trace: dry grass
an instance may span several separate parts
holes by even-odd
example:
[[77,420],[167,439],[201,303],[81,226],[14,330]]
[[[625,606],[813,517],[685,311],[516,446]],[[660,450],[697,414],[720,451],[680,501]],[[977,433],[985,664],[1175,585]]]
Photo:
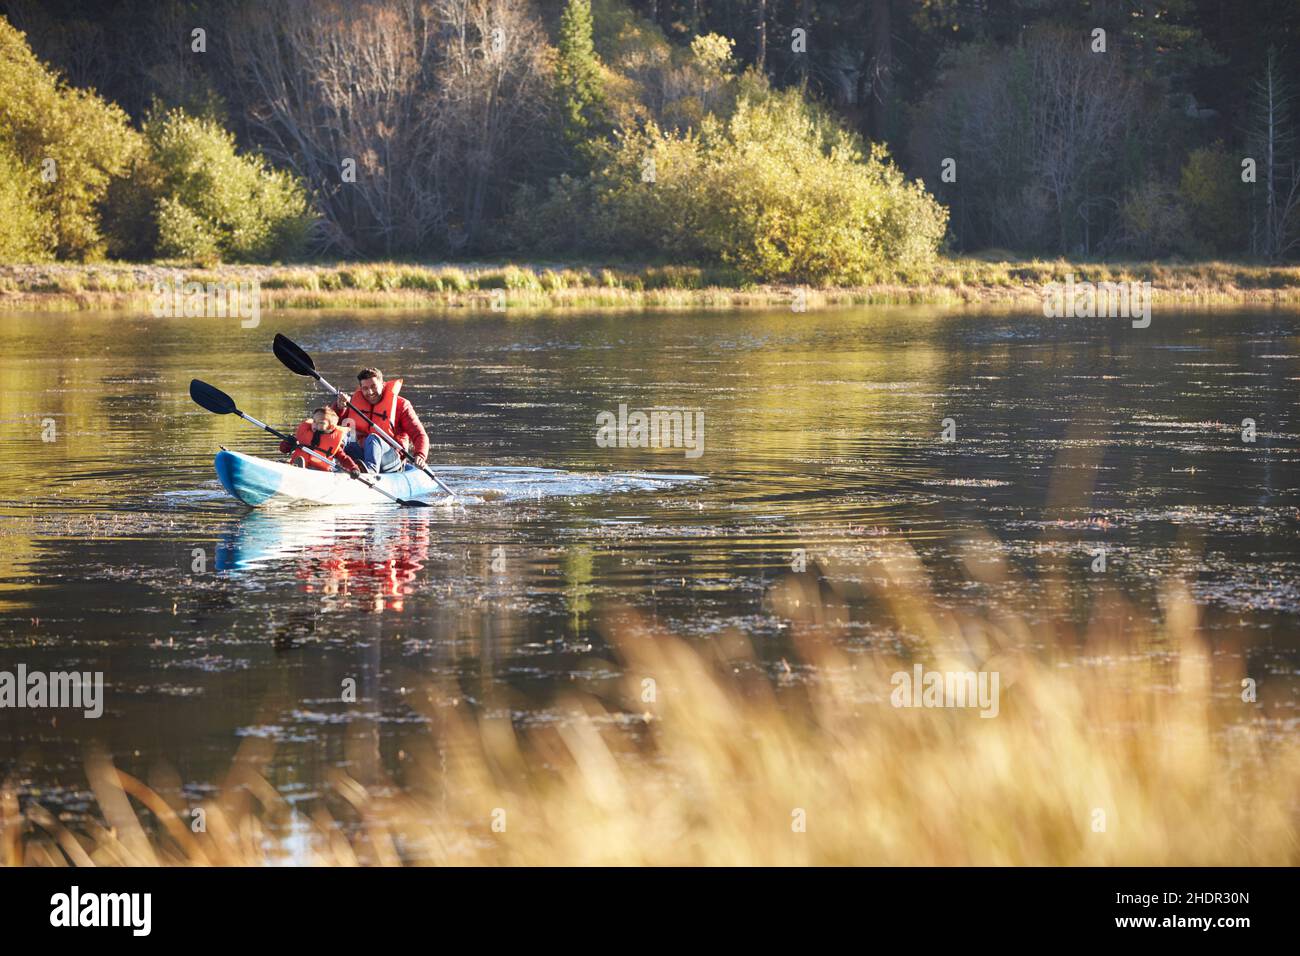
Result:
[[636,266],[615,268],[574,264],[422,265],[403,263],[358,263],[190,268],[181,263],[76,265],[72,264],[0,265],[0,310],[113,310],[150,311],[155,281],[259,281],[263,309],[328,308],[517,309],[527,311],[578,309],[693,309],[790,307],[800,290],[808,309],[842,305],[885,304],[1041,304],[1046,283],[1062,281],[1068,273],[1087,281],[1151,281],[1155,303],[1283,303],[1300,301],[1300,267],[1226,263],[1088,262],[1003,259],[995,251],[986,257],[942,258],[936,264],[886,271],[860,286],[801,289],[785,284],[753,285],[728,269],[689,266]]
[[[430,730],[401,789],[377,774],[368,786],[336,769],[328,783],[333,796],[296,822],[314,837],[302,862],[325,864],[583,865],[587,864],[1296,865],[1300,751],[1257,704],[1243,703],[1231,655],[1211,655],[1198,626],[1196,606],[1182,587],[1168,587],[1159,628],[1133,628],[1140,616],[1116,597],[1100,599],[1087,629],[1046,631],[1015,614],[940,609],[915,555],[902,543],[883,542],[864,559],[861,576],[884,618],[915,639],[906,649],[849,650],[821,638],[843,600],[822,602],[825,585],[811,575],[788,575],[769,594],[772,610],[788,619],[796,654],[771,677],[741,633],[723,634],[702,645],[651,633],[647,623],[626,612],[607,619],[605,630],[623,665],[620,690],[600,697],[572,696],[563,721],[519,731],[508,719],[471,714],[454,687],[422,687],[408,702],[429,717]],[[97,756],[88,766],[102,817],[74,833],[35,803],[20,809],[12,790],[0,796],[0,858],[12,864],[259,864],[284,857],[289,809],[262,773],[273,755],[267,741],[246,741],[219,796],[206,804],[208,831],[196,834],[162,797]],[[1000,713],[987,720],[973,710],[894,708],[889,675],[919,662],[932,669],[997,670],[1002,678]],[[983,579],[1006,578],[997,560],[980,564]],[[655,681],[654,701],[643,700],[646,679]],[[504,833],[491,826],[497,810],[504,810]],[[800,810],[807,820],[804,833],[791,826]]]

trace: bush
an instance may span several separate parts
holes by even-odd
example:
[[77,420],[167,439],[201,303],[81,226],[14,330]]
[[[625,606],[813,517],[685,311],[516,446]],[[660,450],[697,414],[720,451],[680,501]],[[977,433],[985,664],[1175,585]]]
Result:
[[660,255],[675,261],[699,260],[730,265],[754,281],[859,283],[877,266],[932,260],[946,231],[947,213],[918,183],[908,183],[880,146],[864,157],[859,140],[794,91],[770,93],[753,82],[728,120],[706,119],[698,132],[667,132],[650,124],[644,132],[621,136],[599,168],[583,181],[564,177],[554,182],[544,201],[520,210],[515,234],[539,246],[631,255]]
[[51,216],[40,204],[38,177],[35,170],[24,164],[7,144],[0,140],[0,261],[11,262],[41,261],[51,258],[55,246],[54,224]]
[[302,252],[313,221],[303,187],[291,174],[270,169],[260,156],[236,153],[234,136],[212,120],[194,118],[177,109],[150,120],[145,129],[152,164],[156,168],[160,195],[157,208],[158,253],[170,257],[203,258],[215,255],[230,261],[261,261],[294,257]]
[[1202,248],[1212,254],[1238,249],[1246,245],[1246,190],[1241,180],[1239,160],[1228,153],[1220,142],[1211,147],[1199,148],[1191,151],[1180,173],[1179,193],[1186,207],[1192,235]]
[[1158,182],[1148,182],[1129,193],[1120,209],[1120,243],[1127,250],[1141,257],[1162,257],[1186,250],[1188,223],[1186,210],[1181,203],[1178,193],[1166,185]]
[[[125,173],[142,146],[139,135],[129,128],[124,112],[90,92],[69,88],[32,54],[24,35],[0,17],[0,145],[5,149],[7,182],[0,186],[6,200],[20,204],[2,206],[4,218],[10,216],[10,209],[25,209],[26,226],[7,222],[0,230],[33,229],[28,240],[5,240],[5,248],[19,248],[18,254],[46,254],[51,250],[62,258],[86,259],[102,256],[105,246],[98,209],[113,179]],[[32,175],[46,164],[54,176],[49,182]]]

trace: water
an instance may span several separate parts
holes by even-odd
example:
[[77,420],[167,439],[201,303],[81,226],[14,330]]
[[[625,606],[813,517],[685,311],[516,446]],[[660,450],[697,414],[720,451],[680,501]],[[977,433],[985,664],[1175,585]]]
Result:
[[[705,643],[735,630],[752,638],[766,667],[788,669],[791,615],[852,650],[909,638],[882,619],[861,586],[877,544],[903,539],[923,558],[936,603],[1083,621],[1101,581],[1127,595],[1142,622],[1159,618],[1161,584],[1186,579],[1223,654],[1245,655],[1279,706],[1295,711],[1300,657],[1300,314],[1295,311],[1158,311],[1149,330],[1115,320],[1047,320],[1029,313],[976,313],[909,307],[820,312],[576,316],[268,315],[256,330],[227,321],[84,315],[0,316],[0,426],[5,474],[0,496],[0,667],[105,672],[105,716],[91,721],[68,711],[1,710],[0,768],[27,798],[74,813],[89,803],[82,762],[89,742],[106,745],[121,767],[194,800],[218,785],[243,741],[274,742],[268,777],[291,802],[318,795],[328,767],[400,781],[411,741],[424,727],[409,695],[439,686],[443,704],[509,714],[519,723],[560,720],[569,690],[600,692],[618,672],[601,631],[609,613],[631,607],[655,628]],[[328,379],[345,386],[363,363],[399,377],[430,430],[444,479],[482,502],[412,511],[389,507],[249,512],[221,490],[210,464],[217,446],[274,456],[274,441],[241,421],[201,411],[186,395],[192,376],[219,386],[253,416],[288,429],[323,397],[310,380],[290,375],[269,351],[277,329],[305,346]],[[597,415],[671,405],[704,412],[704,451],[598,447]],[[996,552],[1011,563],[1006,578],[977,573]],[[791,598],[790,581],[808,581],[817,607]],[[1245,418],[1255,420],[1256,441],[1242,441]],[[1074,597],[1050,599],[1061,579]],[[1090,570],[1104,548],[1106,572]],[[940,440],[950,418],[956,441]],[[353,681],[357,703],[340,700]]]

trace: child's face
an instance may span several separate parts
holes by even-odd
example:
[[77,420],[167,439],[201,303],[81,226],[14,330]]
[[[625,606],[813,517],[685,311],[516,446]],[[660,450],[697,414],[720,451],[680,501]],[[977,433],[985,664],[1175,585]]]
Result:
[[329,433],[335,429],[336,425],[333,419],[322,413],[316,413],[313,417],[313,426],[315,431]]

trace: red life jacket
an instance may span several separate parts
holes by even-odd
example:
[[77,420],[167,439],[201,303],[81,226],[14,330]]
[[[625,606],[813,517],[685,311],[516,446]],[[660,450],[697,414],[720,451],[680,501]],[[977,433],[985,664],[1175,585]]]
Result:
[[[341,450],[346,439],[346,431],[338,426],[330,433],[315,431],[312,420],[308,419],[297,427],[294,436],[297,442],[310,448],[330,460]],[[330,467],[300,448],[296,448],[290,456],[290,463],[295,464],[300,460],[305,467],[318,470],[329,471]]]
[[[354,407],[374,421],[375,425],[390,436],[396,438],[396,429],[397,399],[404,380],[394,379],[384,382],[378,402],[373,405],[363,396],[359,388],[353,394],[350,401]],[[362,442],[371,432],[371,426],[357,415],[351,415],[354,427],[357,441]]]

